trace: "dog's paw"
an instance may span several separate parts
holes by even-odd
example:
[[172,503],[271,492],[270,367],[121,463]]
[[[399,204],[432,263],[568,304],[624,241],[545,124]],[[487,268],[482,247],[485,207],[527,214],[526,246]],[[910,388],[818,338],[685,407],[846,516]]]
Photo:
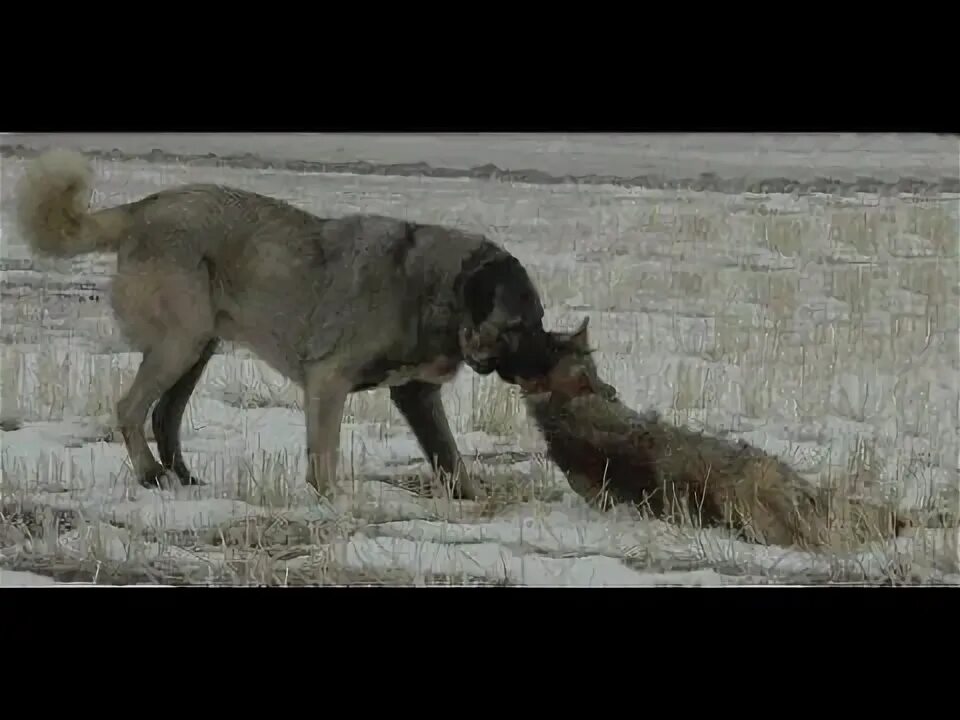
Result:
[[179,468],[174,471],[174,473],[178,478],[181,485],[189,487],[198,486],[204,486],[207,484],[184,468]]
[[175,472],[166,469],[159,465],[149,471],[140,478],[140,485],[148,489],[171,490],[176,487],[180,486],[182,482]]
[[452,499],[480,502],[484,502],[488,497],[488,492],[482,483],[476,477],[461,478],[450,490]]

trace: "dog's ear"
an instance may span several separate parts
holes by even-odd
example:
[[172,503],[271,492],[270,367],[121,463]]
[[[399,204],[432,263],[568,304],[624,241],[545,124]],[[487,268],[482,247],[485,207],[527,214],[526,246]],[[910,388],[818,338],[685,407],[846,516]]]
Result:
[[527,272],[517,258],[500,249],[486,250],[467,262],[455,282],[461,297],[469,321],[475,326],[496,315],[495,323],[503,324],[518,320],[531,327],[542,322],[543,312],[542,304]]
[[467,274],[463,287],[463,297],[470,319],[474,325],[478,325],[489,316],[494,307],[496,286],[498,280],[497,273],[498,267],[493,262],[489,261],[472,270]]
[[[522,287],[528,282],[525,272],[517,259],[509,255],[500,253],[484,260],[464,272],[462,283],[463,299],[472,321],[476,325],[489,318],[497,303],[498,292],[508,288],[522,292]],[[516,309],[501,308],[501,310],[510,312]]]

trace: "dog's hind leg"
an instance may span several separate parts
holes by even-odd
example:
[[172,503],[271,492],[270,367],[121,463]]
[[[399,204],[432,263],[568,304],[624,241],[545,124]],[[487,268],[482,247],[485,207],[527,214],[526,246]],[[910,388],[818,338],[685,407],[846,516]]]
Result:
[[152,413],[152,423],[161,463],[164,468],[173,469],[183,485],[199,485],[200,481],[190,473],[183,459],[180,443],[180,428],[183,414],[190,397],[218,344],[218,340],[214,339],[207,343],[202,352],[200,357],[191,367],[172,387],[163,393]]
[[[186,269],[176,264],[150,259],[124,263],[114,281],[112,304],[118,319],[135,346],[143,350],[143,359],[132,385],[117,405],[117,415],[127,451],[139,482],[146,487],[156,487],[165,469],[152,454],[146,440],[144,425],[151,406],[175,386],[199,361],[215,334],[207,273],[201,270]],[[168,413],[173,404],[167,401]]]
[[305,366],[305,381],[304,386],[308,460],[307,481],[321,495],[329,494],[336,482],[340,440],[340,428],[344,408],[351,386],[328,362],[316,361]]
[[410,426],[423,452],[435,473],[439,471],[456,482],[454,494],[464,499],[478,499],[483,496],[482,489],[469,475],[459,452],[442,403],[441,386],[419,381],[412,381],[402,385],[391,387],[390,392],[392,401]]
[[176,384],[179,379],[190,370],[200,356],[208,339],[189,340],[173,336],[167,338],[144,353],[144,357],[131,387],[118,403],[117,414],[125,444],[139,482],[146,487],[154,487],[160,484],[160,479],[165,469],[154,457],[147,443],[144,431],[144,424],[151,405]]

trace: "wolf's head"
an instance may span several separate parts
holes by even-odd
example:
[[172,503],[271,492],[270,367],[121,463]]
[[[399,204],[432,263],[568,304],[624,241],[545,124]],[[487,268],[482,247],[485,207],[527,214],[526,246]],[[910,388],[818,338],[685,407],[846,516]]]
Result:
[[554,332],[548,333],[548,354],[551,358],[550,369],[543,376],[520,380],[518,384],[527,395],[550,393],[554,396],[573,397],[588,394],[594,394],[612,400],[617,394],[615,388],[601,380],[592,355],[588,332],[589,318],[584,318],[579,328],[571,333]]

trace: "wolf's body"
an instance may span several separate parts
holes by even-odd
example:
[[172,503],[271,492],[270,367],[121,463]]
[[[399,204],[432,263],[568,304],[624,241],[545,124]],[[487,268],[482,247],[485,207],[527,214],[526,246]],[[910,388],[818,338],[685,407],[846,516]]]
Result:
[[818,509],[815,488],[783,462],[751,446],[701,434],[666,422],[654,412],[637,413],[616,399],[614,389],[600,380],[588,349],[587,323],[565,340],[570,352],[553,368],[552,391],[527,393],[526,404],[547,445],[548,454],[566,476],[572,489],[587,501],[604,508],[623,503],[641,505],[663,518],[691,515],[704,525],[725,525],[741,529],[749,540],[782,545],[817,546],[826,540],[825,528]]
[[[94,177],[85,157],[68,151],[51,151],[32,162],[18,189],[18,212],[22,233],[35,252],[63,257],[98,251],[118,253],[111,303],[123,332],[144,356],[134,384],[118,404],[117,414],[126,445],[141,483],[153,484],[165,470],[173,470],[183,482],[194,482],[180,453],[179,428],[184,408],[220,338],[241,343],[304,388],[310,482],[321,491],[335,478],[340,424],[347,394],[360,390],[390,385],[392,399],[410,424],[427,458],[443,471],[461,476],[463,495],[475,495],[478,490],[466,476],[440,400],[439,385],[452,379],[465,360],[481,373],[497,371],[510,382],[525,371],[540,372],[542,344],[528,341],[541,336],[543,308],[526,272],[512,256],[482,236],[385,217],[356,215],[338,219],[320,218],[277,199],[218,185],[188,185],[165,190],[127,204],[94,212],[87,209]],[[153,422],[161,463],[156,462],[147,444],[142,426],[154,401]]]

